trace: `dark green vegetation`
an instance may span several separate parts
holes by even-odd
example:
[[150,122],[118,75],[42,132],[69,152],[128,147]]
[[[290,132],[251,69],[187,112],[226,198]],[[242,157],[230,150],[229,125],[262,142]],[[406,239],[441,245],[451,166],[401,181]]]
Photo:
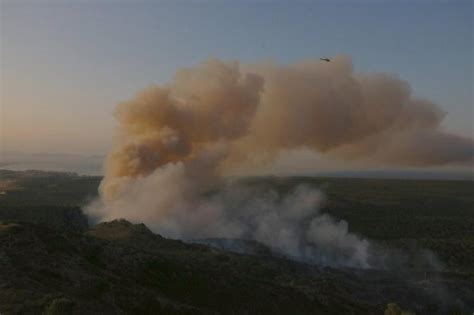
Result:
[[318,187],[326,193],[326,200],[321,211],[329,213],[337,218],[346,220],[349,224],[349,230],[384,247],[399,248],[409,251],[415,251],[422,248],[431,250],[438,256],[441,264],[451,270],[474,271],[474,181],[409,180],[379,179],[323,178],[312,178],[302,177],[284,178],[273,177],[269,178],[254,178],[245,180],[247,185],[264,186],[271,187],[284,194],[300,183]]
[[23,221],[70,229],[70,228],[81,231],[87,228],[87,220],[82,214],[80,208],[97,195],[97,190],[101,177],[91,177],[79,176],[73,173],[67,173],[32,171],[17,172],[4,170],[0,170],[0,221]]
[[[0,207],[12,207],[25,209],[29,207],[43,206],[66,207],[81,207],[94,198],[97,194],[97,190],[100,183],[101,177],[89,176],[80,176],[74,173],[47,172],[39,171],[12,171],[0,169]],[[2,190],[7,193],[2,195]]]
[[[317,186],[326,191],[327,199],[323,211],[348,221],[350,229],[384,249],[398,248],[409,257],[430,248],[439,257],[440,270],[425,269],[413,259],[387,270],[362,270],[319,268],[273,256],[259,243],[255,255],[239,255],[200,245],[166,239],[152,233],[143,225],[133,225],[125,221],[105,223],[89,229],[83,223],[83,218],[76,213],[77,209],[95,196],[101,178],[54,173],[0,171],[0,232],[0,314],[106,314],[110,313],[219,314],[382,314],[388,303],[396,302],[402,309],[421,314],[471,314],[474,309],[474,204],[473,183],[466,181],[420,181],[326,178],[260,178],[244,179],[245,185],[269,186],[283,193],[302,183]],[[251,241],[244,246],[253,246]]]
[[[474,288],[472,280],[439,273],[435,279],[427,280],[424,274],[410,274],[410,281],[405,280],[405,274],[392,275],[386,272],[371,271],[322,269],[274,257],[232,254],[205,246],[188,244],[154,235],[143,225],[133,225],[125,221],[114,221],[96,226],[85,233],[68,232],[29,224],[0,224],[0,311],[4,314],[40,313],[61,314],[110,314],[120,313],[143,314],[372,314],[381,314],[387,303],[394,301],[406,308],[421,314],[444,313],[468,307],[460,301],[471,301]],[[444,309],[444,303],[450,304]]]

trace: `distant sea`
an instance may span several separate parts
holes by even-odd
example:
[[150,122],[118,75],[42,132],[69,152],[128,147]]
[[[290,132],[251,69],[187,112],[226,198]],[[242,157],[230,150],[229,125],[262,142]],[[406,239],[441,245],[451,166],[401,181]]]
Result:
[[[34,153],[34,154],[11,151],[7,151],[0,154],[0,169],[15,170],[19,171],[28,170],[56,171],[61,172],[74,172],[80,175],[103,175],[103,163],[105,156],[101,155],[94,155],[90,156],[66,154]],[[365,170],[336,170],[315,172],[310,170],[306,172],[278,174],[258,174],[261,175],[301,176],[328,177],[365,178],[403,179],[452,180],[474,180],[474,169],[465,168],[464,170],[440,169],[387,169]]]
[[40,170],[47,171],[70,172],[74,172],[81,175],[103,175],[102,167],[104,156],[98,155],[87,156],[83,155],[61,154],[39,153],[26,153],[14,151],[5,151],[0,156],[0,168],[2,169],[22,171],[25,170]]

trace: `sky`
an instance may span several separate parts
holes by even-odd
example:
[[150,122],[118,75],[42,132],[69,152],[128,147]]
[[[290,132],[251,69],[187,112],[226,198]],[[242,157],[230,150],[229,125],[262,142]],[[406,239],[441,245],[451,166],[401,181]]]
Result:
[[414,95],[432,100],[448,113],[443,125],[445,129],[469,137],[473,137],[473,74],[474,70],[473,1],[311,1],[111,1],[104,0],[88,1],[16,1],[0,0],[1,38],[1,64],[0,151],[67,153],[102,156],[111,146],[115,125],[113,114],[116,104],[133,97],[136,92],[154,84],[163,84],[170,80],[178,68],[190,66],[211,57],[250,63],[271,59],[281,63],[290,63],[303,58],[330,56],[342,53],[351,56],[356,72],[392,72],[411,84]]

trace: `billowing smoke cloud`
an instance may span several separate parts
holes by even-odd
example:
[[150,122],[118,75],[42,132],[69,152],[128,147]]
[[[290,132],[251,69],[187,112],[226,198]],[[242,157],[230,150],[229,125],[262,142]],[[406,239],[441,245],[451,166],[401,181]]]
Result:
[[258,106],[260,94],[263,86],[263,79],[255,74],[241,74],[237,63],[224,64],[216,60],[211,60],[194,69],[179,70],[173,83],[165,87],[153,87],[138,94],[134,100],[119,105],[116,115],[120,123],[120,139],[114,150],[109,156],[106,166],[106,176],[111,177],[123,177],[149,174],[157,168],[170,162],[197,160],[203,158],[202,162],[213,168],[217,162],[209,157],[205,157],[209,148],[219,143],[225,145],[230,141],[241,137],[245,134]]
[[473,140],[446,133],[438,128],[445,115],[433,102],[412,97],[409,84],[395,76],[386,74],[355,74],[349,59],[341,55],[328,63],[311,60],[286,66],[271,63],[246,67],[246,71],[254,71],[264,78],[264,88],[257,111],[247,135],[238,141],[226,164],[239,164],[244,160],[251,160],[259,162],[274,158],[279,151],[286,149],[308,148],[333,157],[348,159],[360,159],[380,163],[407,166],[427,166],[453,164],[472,165],[474,154],[474,144]]
[[[167,236],[183,238],[212,237],[245,237],[258,240],[294,257],[323,264],[367,267],[368,242],[350,233],[346,221],[339,222],[319,212],[320,193],[313,188],[301,187],[285,196],[273,191],[260,195],[222,184],[221,175],[244,164],[258,165],[272,160],[283,150],[307,148],[329,155],[347,159],[364,159],[404,165],[473,164],[474,141],[443,132],[439,126],[444,115],[438,107],[429,101],[414,99],[406,82],[388,74],[355,74],[348,57],[338,56],[328,63],[312,60],[285,66],[269,63],[243,66],[236,62],[227,63],[212,59],[194,68],[179,70],[171,84],[150,88],[138,94],[136,98],[119,105],[116,114],[120,127],[116,144],[106,161],[106,174],[100,189],[101,199],[89,208],[89,212],[100,219],[124,218],[137,222],[144,222],[156,231]],[[210,195],[206,192],[218,186],[220,192]]]

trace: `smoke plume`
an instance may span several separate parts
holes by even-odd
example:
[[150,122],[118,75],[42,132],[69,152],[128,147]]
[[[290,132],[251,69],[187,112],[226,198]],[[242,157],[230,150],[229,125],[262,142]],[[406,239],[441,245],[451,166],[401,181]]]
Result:
[[[285,195],[272,191],[259,194],[221,182],[226,172],[247,165],[258,166],[272,161],[281,151],[305,148],[342,159],[362,159],[400,165],[427,166],[450,164],[472,164],[474,160],[474,140],[446,133],[439,126],[445,114],[432,102],[412,97],[409,84],[395,76],[386,74],[355,74],[350,59],[339,55],[329,62],[309,60],[289,65],[279,65],[272,62],[248,65],[211,59],[195,67],[180,70],[168,85],[151,87],[141,92],[134,99],[118,105],[116,114],[119,124],[118,138],[105,163],[105,176],[100,188],[101,199],[89,207],[89,212],[100,219],[124,218],[137,222],[144,222],[157,232],[168,236],[182,238],[215,237],[246,237],[258,240],[293,257],[322,264],[367,267],[368,242],[350,233],[346,221],[339,222],[318,211],[322,193],[313,188],[299,187]],[[207,194],[216,187],[220,187],[219,193]]]

